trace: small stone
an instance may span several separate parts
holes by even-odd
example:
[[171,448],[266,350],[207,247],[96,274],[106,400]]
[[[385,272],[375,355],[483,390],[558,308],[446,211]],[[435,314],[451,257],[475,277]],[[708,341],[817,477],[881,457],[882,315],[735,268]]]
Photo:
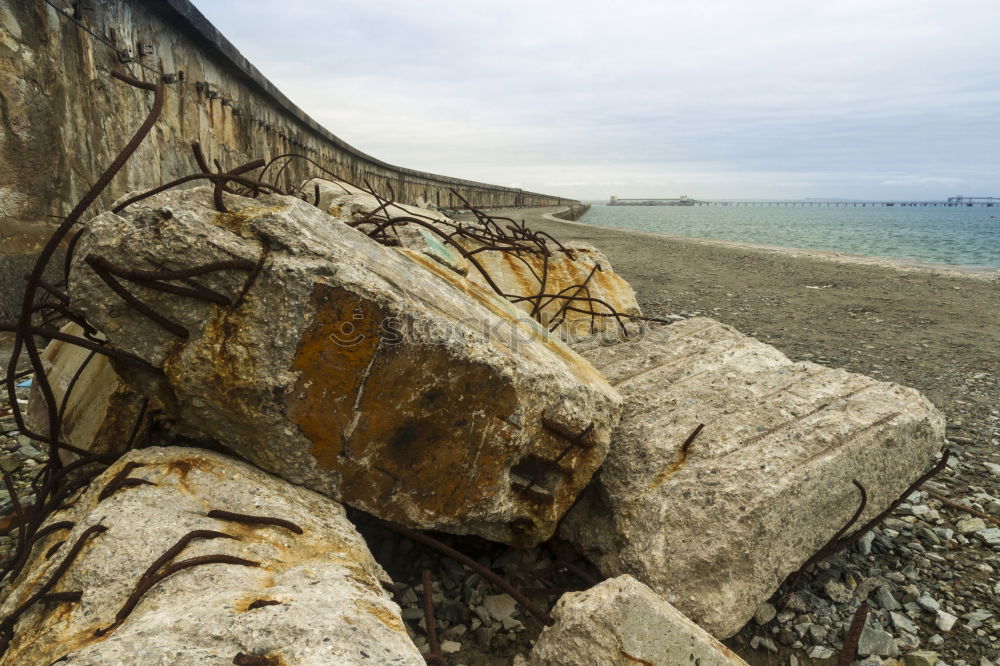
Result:
[[781,602],[783,610],[791,611],[801,613],[808,611],[808,606],[802,598],[796,592],[785,596]]
[[25,458],[18,453],[8,454],[9,455],[0,456],[0,467],[4,472],[11,473],[21,468],[23,465]]
[[510,595],[504,594],[499,594],[495,595],[488,595],[484,601],[484,607],[491,617],[498,621],[502,622],[506,619],[510,618],[516,611],[517,607],[516,601]]
[[525,628],[521,621],[509,616],[500,621],[504,630],[508,632],[516,632],[523,631]]
[[849,602],[852,596],[850,589],[838,580],[829,580],[824,586],[824,590],[828,598],[836,603],[845,603]]
[[764,603],[760,605],[755,613],[754,618],[758,625],[765,625],[777,616],[777,609],[770,603]]
[[893,626],[900,631],[905,631],[911,634],[917,634],[918,630],[909,617],[901,613],[895,612],[890,612],[890,616]]
[[44,460],[47,456],[30,444],[23,444],[18,448],[18,453],[26,458],[38,461]]
[[873,542],[875,538],[874,532],[869,531],[860,538],[858,542],[858,548],[862,555],[869,555],[871,552]]
[[858,656],[865,656],[874,655],[883,656],[894,656],[898,654],[898,647],[893,637],[876,623],[868,622],[863,629],[858,644]]
[[455,641],[447,640],[440,643],[440,649],[442,653],[450,654],[459,652],[461,648],[461,643]]
[[883,585],[875,590],[876,603],[883,609],[888,611],[899,610],[901,606],[891,593],[886,585]]
[[902,599],[904,604],[912,603],[917,601],[921,595],[919,588],[916,585],[910,584],[901,588],[903,595]]
[[954,535],[954,531],[949,528],[935,527],[932,531],[944,541],[950,540]]
[[986,529],[986,524],[984,520],[980,518],[975,517],[973,518],[966,518],[957,522],[956,529],[959,534],[966,535]]
[[937,613],[936,625],[939,630],[946,632],[950,632],[958,619],[956,616],[939,609]]
[[942,645],[944,642],[944,638],[939,634],[934,634],[928,638],[928,643],[935,647]]
[[921,650],[910,652],[904,655],[904,663],[908,666],[935,666],[938,662],[938,657],[937,653],[932,651]]
[[808,656],[813,659],[826,659],[830,658],[835,654],[833,650],[825,646],[815,645],[808,652]]
[[401,615],[404,620],[419,620],[424,618],[424,614],[422,610],[418,607],[408,607],[410,608],[405,608],[401,611]]
[[994,546],[1000,545],[1000,528],[986,528],[988,529],[983,529],[976,532],[976,536],[984,541],[987,545]]
[[940,603],[928,595],[925,594],[919,597],[916,602],[922,608],[928,612],[935,613],[940,609]]
[[978,610],[962,615],[962,619],[966,621],[966,624],[969,629],[976,629],[980,627],[984,621],[992,617],[994,615],[988,611]]
[[758,636],[753,636],[750,641],[750,645],[752,649],[758,650],[762,648],[769,652],[776,653],[778,649],[774,642],[770,638]]

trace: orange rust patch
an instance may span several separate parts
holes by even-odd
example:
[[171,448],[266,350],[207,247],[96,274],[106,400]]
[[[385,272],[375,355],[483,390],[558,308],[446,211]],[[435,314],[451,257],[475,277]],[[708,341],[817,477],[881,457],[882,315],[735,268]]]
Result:
[[[501,319],[511,322],[532,339],[562,359],[572,376],[582,383],[611,389],[604,377],[584,359],[541,326],[518,318],[513,305],[509,304],[487,287],[471,280],[463,278],[452,271],[441,266],[429,258],[421,255],[413,257],[416,261],[481,304]],[[505,336],[493,337],[495,347],[502,343]],[[479,272],[470,268],[470,275]],[[481,253],[478,257],[491,253]]]
[[[505,483],[507,470],[517,461],[519,452],[510,445],[517,428],[506,421],[517,407],[517,397],[509,381],[490,365],[472,363],[457,368],[455,357],[445,352],[443,346],[394,341],[379,327],[384,315],[373,305],[338,287],[316,284],[312,298],[316,318],[303,335],[292,368],[301,372],[285,411],[312,443],[311,452],[320,466],[340,473],[342,501],[365,507],[377,507],[382,518],[409,521],[404,509],[415,505],[427,515],[452,516],[467,510],[467,506],[487,502]],[[543,430],[532,448],[553,457],[566,445],[561,440]],[[550,511],[559,511],[569,500],[560,494]],[[350,337],[345,341],[344,321],[355,324]],[[405,478],[420,478],[420,484],[403,484]],[[539,510],[526,504],[525,511],[538,516]]]
[[400,618],[384,606],[372,602],[365,599],[356,599],[354,602],[356,608],[363,612],[367,612],[392,630],[401,633],[405,633],[405,628]]
[[188,483],[188,476],[194,469],[206,473],[214,473],[214,466],[210,461],[200,458],[192,457],[183,459],[172,459],[161,465],[167,473],[176,473],[182,486],[187,490],[190,490]]
[[647,491],[651,490],[665,482],[685,464],[695,439],[703,426],[698,426],[682,444],[679,450],[677,459],[659,472],[647,486]]
[[268,213],[276,213],[284,210],[288,207],[282,206],[271,206],[267,207],[250,205],[236,212],[222,213],[216,213],[212,223],[213,225],[241,236],[247,236],[246,224],[250,221]]

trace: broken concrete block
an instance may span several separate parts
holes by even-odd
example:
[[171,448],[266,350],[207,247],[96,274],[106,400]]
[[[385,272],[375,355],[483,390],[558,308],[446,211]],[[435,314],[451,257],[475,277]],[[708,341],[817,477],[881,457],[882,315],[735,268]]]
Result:
[[590,666],[594,664],[613,666],[631,666],[635,664],[723,666],[746,665],[744,661],[647,587],[627,574],[605,581],[583,592],[571,592],[562,595],[552,612],[556,624],[544,628],[532,650],[529,660],[530,666]]
[[[131,451],[89,485],[69,508],[51,515],[46,526],[69,521],[73,526],[59,527],[35,544],[29,564],[5,594],[0,613],[7,615],[44,586],[73,551],[78,553],[50,591],[55,597],[30,605],[13,628],[13,636],[0,664],[157,664],[258,663],[233,661],[239,654],[270,658],[280,664],[424,664],[407,634],[398,608],[381,585],[388,580],[338,503],[304,488],[293,486],[244,462],[200,449],[168,447]],[[49,557],[45,556],[59,541],[64,543]]]
[[[211,436],[262,468],[383,518],[413,527],[474,534],[495,540],[528,545],[545,539],[603,460],[622,399],[588,363],[507,302],[425,257],[411,258],[379,244],[300,199],[273,195],[255,200],[226,195],[227,214],[215,212],[209,187],[166,192],[129,207],[120,215],[105,213],[92,219],[76,251],[70,279],[71,302],[118,347],[163,369],[163,379],[151,378],[137,370],[122,370],[129,384],[156,391],[174,418]],[[159,270],[195,269],[198,275],[183,281],[150,278]],[[105,279],[112,275],[139,301],[129,307]],[[164,282],[198,292],[195,298],[165,291]]]
[[[574,340],[604,331],[613,331],[619,328],[619,322],[610,315],[613,311],[623,315],[640,315],[641,311],[631,285],[614,271],[607,257],[595,247],[579,242],[565,245],[565,250],[549,242],[549,256],[534,253],[487,250],[475,252],[475,260],[498,288],[530,317],[537,313],[543,326],[551,330],[555,327],[566,340]],[[468,272],[469,279],[484,286],[489,286],[482,272],[473,266]],[[462,239],[461,244],[469,251],[479,250],[481,244]]]
[[[61,340],[54,340],[48,343],[41,356],[45,372],[56,401],[56,409],[62,410],[61,437],[66,443],[94,454],[123,451],[128,447],[130,436],[143,408],[145,398],[125,385],[105,356]],[[34,431],[47,435],[49,429],[48,410],[38,381],[32,385],[26,416],[28,424]],[[61,329],[62,333],[82,337],[82,327],[70,322]],[[61,450],[61,456],[66,463],[76,455]],[[72,390],[67,398],[66,393],[72,384]]]
[[[825,544],[856,510],[860,498],[851,481],[857,479],[868,490],[868,503],[861,522],[876,516],[931,464],[944,439],[944,417],[916,390],[811,363],[793,363],[775,349],[716,321],[697,317],[647,331],[643,338],[610,346],[596,346],[582,352],[626,398],[626,408],[606,462],[588,490],[562,523],[560,535],[578,545],[606,575],[632,574],[718,638],[730,636],[743,626],[786,578]],[[687,448],[683,444],[701,423],[705,427]]]
[[[491,290],[498,289],[529,316],[536,316],[547,329],[557,328],[566,339],[575,340],[598,332],[615,330],[620,324],[609,314],[637,315],[641,314],[634,292],[628,282],[615,273],[607,257],[597,248],[582,242],[569,243],[562,247],[550,240],[547,244],[550,254],[546,256],[539,252],[484,249],[488,246],[477,240],[454,233],[456,222],[436,210],[399,204],[384,207],[376,197],[346,183],[313,178],[302,185],[302,190],[307,194],[319,187],[319,208],[348,224],[382,208],[376,215],[386,218],[416,217],[433,228],[429,229],[413,223],[388,226],[385,233],[402,248],[422,253]],[[475,230],[479,224],[463,221],[462,225]],[[366,224],[360,230],[372,232],[376,225]],[[475,258],[466,259],[456,245]]]

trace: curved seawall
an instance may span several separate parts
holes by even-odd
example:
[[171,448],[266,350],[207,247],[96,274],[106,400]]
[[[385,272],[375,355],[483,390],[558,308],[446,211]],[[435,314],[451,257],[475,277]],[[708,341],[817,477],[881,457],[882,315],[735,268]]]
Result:
[[[99,210],[129,190],[145,189],[198,171],[189,144],[199,140],[210,165],[217,159],[225,170],[254,159],[293,153],[305,154],[333,173],[357,184],[366,181],[384,195],[392,189],[398,202],[411,203],[420,198],[443,207],[459,206],[452,189],[478,207],[564,205],[569,199],[417,171],[387,164],[345,143],[295,106],[186,0],[92,0],[83,3],[66,0],[11,0],[0,4],[0,272],[5,286],[0,297],[0,319],[10,319],[16,288],[37,247],[60,215],[64,216],[110,162],[148,112],[151,95],[111,78],[113,69],[147,81],[166,80],[165,106],[155,129],[92,209]],[[297,184],[317,171],[296,160],[282,174],[282,186]]]

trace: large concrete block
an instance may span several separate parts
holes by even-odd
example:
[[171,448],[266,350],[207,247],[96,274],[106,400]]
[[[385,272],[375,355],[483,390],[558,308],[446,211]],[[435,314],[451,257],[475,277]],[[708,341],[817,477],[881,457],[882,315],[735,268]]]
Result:
[[[929,466],[944,440],[944,417],[916,390],[811,363],[793,363],[775,349],[714,320],[697,318],[649,330],[643,338],[609,346],[596,345],[582,352],[623,395],[627,403],[606,462],[588,490],[562,523],[560,534],[584,550],[606,575],[632,574],[718,638],[734,634],[790,574],[829,540],[854,512],[860,500],[851,480],[859,480],[868,490],[869,500],[862,522],[878,514]],[[683,444],[700,423],[705,428],[685,451]]]
[[[268,196],[255,200],[226,195],[227,214],[216,213],[207,187],[163,193],[129,208],[121,215],[106,212],[90,221],[74,258],[70,288],[73,304],[117,346],[163,368],[157,394],[184,424],[197,427],[262,468],[381,517],[414,527],[475,534],[500,541],[530,544],[545,539],[603,460],[622,405],[619,395],[592,366],[505,301],[427,258],[403,256],[294,197]],[[199,275],[193,282],[236,303],[246,288],[245,299],[237,305],[221,305],[153,289],[142,282],[121,281],[175,330],[173,334],[135,307],[128,307],[94,270],[95,257],[128,269],[185,269],[237,258],[256,266],[265,246],[270,247],[250,288],[247,270],[228,268]],[[125,379],[138,387],[149,382],[132,371]]]
[[[566,244],[564,250],[552,243],[548,245],[550,254],[488,250],[478,251],[483,245],[473,241],[461,240],[462,245],[469,251],[476,251],[475,259],[500,289],[527,315],[536,313],[542,325],[555,330],[570,341],[600,332],[617,330],[620,323],[610,314],[639,315],[641,311],[631,285],[614,271],[609,260],[599,249],[582,242]],[[489,285],[481,272],[472,267],[468,272],[469,279],[485,286]]]
[[[61,438],[74,447],[94,453],[116,452],[126,449],[137,420],[143,409],[144,399],[120,378],[106,356],[60,340],[52,340],[44,349],[41,356],[44,369],[56,402],[55,409],[61,411]],[[49,434],[48,408],[37,380],[32,386],[26,415],[28,424],[35,432]],[[81,337],[83,332],[80,326],[69,322],[60,331],[65,334]],[[64,461],[72,460],[76,455],[61,450]]]
[[[381,585],[388,580],[338,503],[306,489],[290,485],[243,462],[200,449],[169,447],[132,451],[96,479],[69,508],[51,515],[45,525],[71,522],[43,537],[35,546],[27,567],[7,591],[0,613],[8,614],[46,586],[73,552],[76,556],[47,593],[64,596],[40,600],[21,614],[0,664],[24,666],[53,664],[233,664],[238,654],[270,658],[273,664],[424,664],[423,660],[408,637],[398,609]],[[142,485],[122,484],[121,479],[142,479]]]
[[585,591],[566,593],[558,601],[552,612],[555,624],[542,631],[529,657],[530,666],[633,666],[637,664],[654,664],[658,666],[686,666],[696,664],[703,666],[745,666],[745,662],[650,589],[628,574],[605,581]]
[[[521,250],[500,250],[472,238],[454,233],[456,222],[436,210],[398,204],[384,207],[377,198],[346,183],[317,179],[303,183],[302,191],[315,202],[314,187],[319,191],[319,207],[347,224],[382,208],[376,215],[381,219],[415,217],[434,228],[428,229],[416,224],[401,224],[387,227],[386,235],[405,250],[420,252],[449,267],[487,289],[497,288],[528,316],[536,317],[546,329],[558,328],[558,333],[571,341],[601,331],[614,331],[620,324],[609,314],[640,315],[641,311],[632,288],[613,268],[606,255],[594,246],[579,241],[562,246],[548,240],[549,255],[541,254],[540,247],[526,241],[520,242]],[[474,256],[472,261],[465,259],[455,245]],[[478,223],[466,221],[462,225],[476,231]],[[368,223],[360,229],[371,232],[376,226]],[[501,227],[510,224],[501,220],[497,222]]]

